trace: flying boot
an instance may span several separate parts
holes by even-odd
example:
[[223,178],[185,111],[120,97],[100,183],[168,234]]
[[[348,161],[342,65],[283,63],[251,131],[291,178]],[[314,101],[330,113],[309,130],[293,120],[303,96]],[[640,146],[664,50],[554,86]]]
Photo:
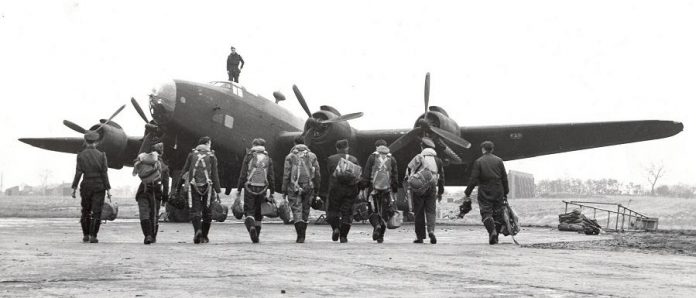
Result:
[[247,216],[244,222],[249,234],[252,241],[252,243],[258,243],[259,239],[259,235],[257,231],[256,230],[256,224],[255,219],[251,216]]
[[489,234],[489,245],[493,245],[498,243],[498,233],[496,229],[494,219],[490,218],[484,221],[484,225]]
[[379,234],[379,238],[377,240],[378,243],[383,243],[384,239],[384,235],[386,230],[386,225],[382,224],[380,228]]
[[299,243],[304,243],[305,239],[307,224],[307,223],[302,221],[300,222],[295,223],[295,225],[297,233],[297,238],[296,242]]
[[211,226],[211,222],[203,222],[202,225],[202,236],[201,243],[209,243],[209,241],[208,234]]
[[97,235],[98,233],[101,222],[101,220],[99,219],[92,218],[90,223],[89,242],[92,243],[98,243]]
[[153,226],[152,240],[151,243],[156,243],[156,239],[158,232],[159,227],[158,223],[158,219],[155,219],[155,221],[152,226]]
[[301,230],[302,222],[298,222],[300,221],[294,223],[294,224],[297,236],[296,241],[296,243],[302,243],[300,242],[301,238]]
[[327,219],[332,229],[332,241],[337,241],[339,240],[340,232],[339,226],[338,219],[334,218],[335,219]]
[[82,241],[85,243],[89,242],[89,236],[90,224],[90,220],[86,218],[83,218],[81,221],[81,226],[83,234],[83,235]]
[[378,240],[381,236],[381,222],[380,217],[378,214],[374,213],[370,216],[369,221],[370,223],[373,227],[372,239],[374,240]]
[[196,245],[197,244],[201,243],[202,234],[201,223],[201,218],[197,216],[192,218],[192,223],[194,230],[194,236],[193,241]]
[[344,243],[348,242],[347,236],[351,228],[351,224],[343,223],[342,224],[341,222],[339,231],[340,233],[340,243]]
[[141,220],[141,227],[144,237],[144,244],[148,245],[152,243],[152,238],[151,234],[153,230],[152,231],[151,221],[148,219],[144,219],[146,220]]

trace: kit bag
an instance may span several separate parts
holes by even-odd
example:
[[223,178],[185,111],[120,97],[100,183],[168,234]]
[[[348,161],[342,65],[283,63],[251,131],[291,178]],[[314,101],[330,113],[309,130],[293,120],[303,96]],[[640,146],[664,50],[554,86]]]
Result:
[[267,217],[274,218],[279,216],[278,208],[274,201],[270,199],[261,204],[261,215]]
[[219,197],[216,198],[218,199],[213,200],[210,205],[212,219],[216,221],[217,222],[224,222],[226,219],[228,215],[228,210],[229,210],[228,206],[221,203]]
[[392,216],[391,216],[387,222],[387,228],[390,229],[394,229],[398,228],[402,225],[403,221],[403,216],[401,212],[402,211],[395,211]]
[[112,203],[111,199],[109,197],[108,201],[105,201],[102,208],[101,219],[101,220],[105,220],[112,221],[116,219],[118,215],[118,204],[116,203]]

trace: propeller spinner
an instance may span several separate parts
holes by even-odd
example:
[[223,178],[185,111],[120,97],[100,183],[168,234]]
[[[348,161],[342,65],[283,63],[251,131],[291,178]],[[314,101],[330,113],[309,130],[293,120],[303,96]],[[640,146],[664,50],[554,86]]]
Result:
[[105,125],[112,121],[125,107],[125,105],[123,105],[117,109],[107,120],[103,121],[102,122],[96,129],[92,130],[87,130],[75,123],[68,120],[63,120],[63,124],[69,128],[81,134],[86,134],[90,132],[93,132],[98,133],[104,125]]
[[395,152],[402,149],[412,142],[419,141],[424,137],[430,135],[439,137],[440,142],[439,143],[444,146],[444,153],[448,156],[450,160],[456,163],[461,163],[461,159],[456,154],[452,147],[459,149],[468,149],[472,145],[467,141],[456,134],[438,127],[428,119],[429,111],[430,77],[430,73],[427,73],[425,78],[424,93],[424,113],[423,118],[419,119],[413,129],[393,142],[390,147],[390,152]]
[[312,135],[307,132],[321,130],[327,124],[336,123],[350,120],[362,117],[364,113],[359,112],[342,115],[340,115],[337,117],[329,119],[321,119],[313,117],[303,95],[301,93],[299,89],[295,84],[292,88],[295,95],[303,109],[309,118],[308,122],[309,126],[309,129],[303,132],[303,135]]

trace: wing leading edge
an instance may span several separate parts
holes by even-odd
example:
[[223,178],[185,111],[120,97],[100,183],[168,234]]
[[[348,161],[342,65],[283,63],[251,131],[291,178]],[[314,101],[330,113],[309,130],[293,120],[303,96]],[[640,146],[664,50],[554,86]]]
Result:
[[496,154],[504,160],[512,160],[565,152],[616,145],[664,138],[679,134],[683,129],[683,124],[679,122],[652,120],[637,121],[554,124],[524,125],[461,128],[461,135],[467,137],[475,145],[485,140],[493,141],[496,145]]

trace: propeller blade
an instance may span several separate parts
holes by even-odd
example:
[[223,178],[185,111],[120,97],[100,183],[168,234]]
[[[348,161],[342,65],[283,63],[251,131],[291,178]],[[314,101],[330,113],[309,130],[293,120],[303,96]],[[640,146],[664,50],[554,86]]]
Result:
[[405,147],[412,142],[416,140],[418,140],[418,138],[421,133],[422,129],[418,127],[413,129],[406,134],[400,137],[389,146],[390,152],[393,153]]
[[296,97],[304,110],[308,116],[309,117],[311,118],[312,116],[310,110],[307,105],[306,102],[299,89],[296,85],[293,85],[293,92],[294,92]]
[[100,129],[105,125],[107,124],[116,116],[127,106],[124,104],[118,109],[117,110],[114,114],[98,127],[95,131]]
[[79,133],[83,134],[87,132],[87,130],[86,130],[80,126],[70,121],[66,120],[64,120],[63,123],[64,125],[73,130]]
[[332,119],[319,121],[323,124],[340,122],[354,119],[359,118],[363,116],[363,112],[358,112],[356,113],[346,114]]
[[424,94],[424,100],[425,114],[429,113],[428,112],[429,103],[430,83],[430,72],[426,73],[425,81]]
[[471,147],[471,143],[467,141],[459,136],[450,132],[437,127],[430,127],[430,130],[437,135],[453,144],[463,148],[467,149]]
[[146,116],[146,115],[143,111],[140,106],[134,98],[132,96],[131,101],[131,102],[133,106],[136,110],[137,112],[145,122],[145,123],[149,123],[149,121]]
[[462,164],[462,160],[461,159],[449,146],[445,144],[445,148],[444,148],[443,152],[447,157],[451,164]]

